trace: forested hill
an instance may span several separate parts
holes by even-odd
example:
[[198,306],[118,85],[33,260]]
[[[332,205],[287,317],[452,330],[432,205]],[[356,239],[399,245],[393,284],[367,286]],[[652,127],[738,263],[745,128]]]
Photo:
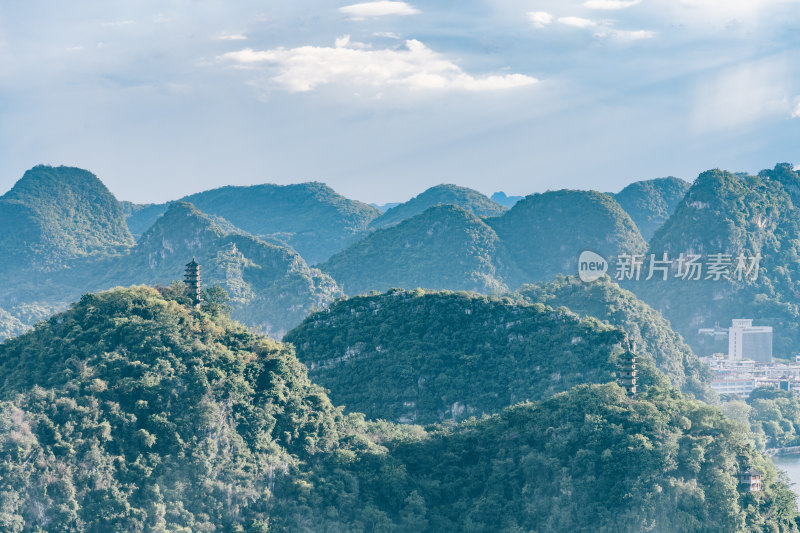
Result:
[[[181,293],[138,287],[85,296],[68,311],[54,316],[28,333],[0,345],[0,527],[4,531],[242,531],[247,532],[334,531],[440,532],[571,530],[580,531],[796,531],[794,497],[767,460],[753,449],[752,435],[714,409],[657,386],[643,391],[633,403],[616,384],[582,385],[539,404],[520,404],[484,420],[473,419],[456,426],[428,428],[364,422],[360,415],[344,415],[332,406],[324,391],[311,383],[289,347],[257,335],[226,318],[220,308],[191,309],[180,305]],[[757,494],[738,493],[735,474],[752,466],[765,473],[765,492]]]
[[432,187],[415,197],[390,209],[369,224],[374,229],[387,227],[401,222],[423,212],[429,208],[438,205],[455,205],[481,218],[501,215],[507,209],[475,190],[450,184],[443,184]]
[[226,221],[210,218],[186,202],[173,202],[167,211],[141,238],[131,254],[109,265],[101,288],[137,283],[166,284],[181,277],[187,263],[193,256],[200,262],[203,281],[208,286],[219,284],[230,294],[235,318],[261,331],[278,338],[301,321],[310,311],[323,307],[342,294],[332,279],[318,270],[309,268],[300,255],[288,248],[266,243],[239,231]]
[[[649,252],[660,258],[665,251],[674,262],[681,254],[702,254],[704,264],[715,254],[728,254],[729,278],[707,279],[709,272],[704,271],[699,281],[676,278],[677,262],[673,263],[670,280],[630,281],[627,287],[660,311],[690,343],[699,343],[697,328],[714,326],[715,321],[726,327],[733,318],[753,317],[758,325],[774,326],[774,346],[776,355],[789,356],[800,342],[800,309],[797,304],[800,290],[800,208],[793,199],[800,188],[800,176],[785,164],[756,176],[736,175],[718,169],[704,172],[696,180],[672,216],[651,240]],[[738,254],[763,256],[757,278],[735,275]]]
[[500,217],[487,219],[487,223],[493,228],[518,268],[521,276],[509,282],[509,286],[517,286],[523,283],[553,279],[556,274],[568,274],[576,272],[578,257],[583,251],[591,250],[611,261],[620,254],[643,253],[647,245],[632,220],[609,195],[593,191],[560,190],[527,196]]
[[[227,186],[187,196],[181,199],[194,205],[204,213],[221,217],[247,232],[261,238],[291,246],[310,264],[321,262],[359,239],[371,221],[382,214],[379,210],[366,204],[343,197],[323,183],[309,182],[289,185],[268,184],[249,186]],[[160,206],[142,206],[128,205],[129,224],[144,232],[143,226],[154,217]],[[167,208],[163,203],[160,207],[162,213]]]
[[667,177],[635,182],[627,186],[618,193],[612,195],[624,210],[628,213],[639,229],[645,240],[649,240],[654,234],[666,221],[683,198],[691,184],[681,179],[673,177]]
[[508,290],[505,279],[515,276],[513,266],[495,232],[475,215],[453,205],[440,205],[391,227],[376,231],[319,266],[321,270],[331,275],[347,294],[359,294],[374,290],[383,291],[393,287],[412,288],[421,287],[437,289],[472,290],[489,293]]
[[133,239],[127,228],[120,204],[96,176],[85,170],[65,166],[55,167],[40,165],[27,171],[11,190],[0,198],[0,228],[4,229],[0,239],[0,272],[9,272],[21,269],[50,270],[61,267],[69,260],[93,254],[112,252],[133,245]]
[[624,330],[631,341],[636,342],[639,354],[648,354],[670,379],[673,385],[706,400],[715,400],[715,395],[709,385],[713,374],[697,357],[679,334],[675,332],[661,314],[629,292],[610,280],[607,276],[592,283],[584,283],[574,276],[570,277],[559,276],[554,281],[524,285],[517,292],[530,303],[541,303],[554,307],[564,306],[583,316],[592,316]]
[[[468,293],[393,290],[381,295],[361,296],[338,301],[325,310],[312,315],[284,338],[295,345],[299,359],[309,367],[312,379],[328,389],[334,402],[371,417],[403,422],[428,423],[491,414],[519,401],[541,399],[581,383],[613,381],[616,371],[615,363],[624,335],[621,330],[599,324],[596,320],[579,318],[566,308],[553,309],[540,304],[531,305],[506,298],[494,298]],[[643,354],[641,365],[643,383],[664,382],[665,378],[653,368],[651,356]]]
[[[538,404],[521,404],[483,421],[473,419],[451,429],[431,433],[422,441],[389,448],[412,478],[423,480],[416,511],[430,531],[578,531],[632,533],[641,531],[686,532],[797,531],[795,497],[785,483],[778,480],[773,465],[755,451],[747,429],[725,418],[717,409],[679,395],[676,391],[654,387],[642,393],[631,403],[617,385],[581,385]],[[733,474],[751,466],[766,474],[767,490],[760,494],[739,494]],[[429,511],[432,499],[440,504],[434,512]]]
[[255,334],[219,315],[189,309],[151,289],[141,287],[85,296],[71,310],[55,316],[32,332],[0,344],[0,498],[0,529],[7,531],[203,531],[270,531],[282,521],[271,519],[272,490],[279,494],[303,486],[297,474],[301,461],[313,464],[317,457],[343,449],[371,448],[365,438],[358,443],[345,418],[333,408],[322,390],[308,381],[305,370],[287,347]]

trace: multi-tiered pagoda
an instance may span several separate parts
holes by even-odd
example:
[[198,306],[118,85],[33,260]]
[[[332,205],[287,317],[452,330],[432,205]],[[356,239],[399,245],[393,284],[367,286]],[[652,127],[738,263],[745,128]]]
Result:
[[187,293],[195,306],[202,302],[201,293],[201,287],[200,266],[193,257],[192,261],[186,265],[186,270],[184,282],[187,288]]
[[631,343],[619,358],[619,382],[622,387],[625,388],[627,393],[630,398],[634,398],[636,395],[637,380],[636,359],[636,347],[635,343]]

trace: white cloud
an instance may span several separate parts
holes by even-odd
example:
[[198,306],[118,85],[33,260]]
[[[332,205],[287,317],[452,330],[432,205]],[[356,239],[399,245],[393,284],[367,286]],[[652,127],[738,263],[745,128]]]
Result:
[[107,27],[111,27],[126,26],[134,24],[134,20],[118,20],[116,21],[111,21],[103,22],[102,25]]
[[334,46],[336,48],[367,49],[372,47],[368,44],[355,41],[352,41],[350,35],[346,35],[335,39]]
[[579,28],[588,28],[597,26],[596,22],[589,19],[579,17],[571,16],[566,17],[560,17],[558,20],[559,23],[569,26]]
[[800,102],[799,100],[794,110],[791,115],[792,118],[800,118]]
[[521,74],[474,76],[465,72],[458,66],[417,40],[406,40],[404,48],[368,50],[354,48],[347,38],[338,39],[335,47],[306,46],[295,48],[279,48],[263,51],[248,49],[223,54],[220,59],[232,61],[244,67],[256,68],[265,65],[271,80],[291,92],[308,92],[322,85],[344,84],[381,89],[390,87],[418,90],[439,90],[489,91],[528,86],[538,82],[535,78]]
[[640,4],[643,0],[586,0],[583,5],[588,8],[593,9],[612,10],[625,9]]
[[553,15],[547,12],[539,11],[533,11],[528,13],[528,17],[534,27],[541,28],[545,27],[547,25],[551,24],[554,18]]
[[247,40],[247,36],[243,34],[232,34],[222,33],[214,37],[216,40],[231,41]]
[[612,21],[607,20],[597,21],[585,18],[572,16],[558,18],[558,22],[565,25],[577,28],[584,29],[594,28],[594,36],[598,38],[607,38],[622,41],[635,41],[649,39],[655,37],[655,32],[648,30],[622,30],[614,29]]
[[409,15],[418,14],[420,11],[416,8],[403,1],[395,1],[384,0],[380,1],[353,4],[339,8],[340,12],[350,16],[351,20],[362,20],[368,18],[378,17],[390,15]]
[[650,39],[655,37],[655,32],[648,30],[621,30],[609,29],[597,33],[596,36],[601,37],[606,37],[624,41],[633,41]]
[[372,36],[379,37],[393,39],[400,39],[400,35],[394,32],[375,32]]

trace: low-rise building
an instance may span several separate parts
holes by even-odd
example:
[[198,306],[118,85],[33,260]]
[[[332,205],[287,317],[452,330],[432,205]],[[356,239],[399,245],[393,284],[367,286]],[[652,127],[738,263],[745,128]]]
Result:
[[755,378],[746,376],[728,376],[718,377],[711,383],[711,388],[719,394],[736,394],[745,398],[749,396],[752,391],[756,388],[756,382]]
[[762,473],[754,468],[751,468],[739,474],[739,483],[740,489],[746,492],[760,492],[763,490],[762,481]]

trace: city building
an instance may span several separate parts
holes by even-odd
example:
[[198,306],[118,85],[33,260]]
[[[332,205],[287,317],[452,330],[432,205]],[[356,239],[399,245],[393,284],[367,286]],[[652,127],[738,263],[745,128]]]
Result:
[[773,362],[768,363],[749,360],[731,360],[720,357],[702,357],[701,360],[714,372],[715,377],[711,384],[712,389],[721,394],[736,394],[746,399],[753,389],[760,387],[771,387],[786,391],[800,396],[800,364]]
[[729,340],[728,360],[739,360],[748,359],[759,362],[772,362],[772,336],[773,332],[772,327],[766,326],[752,326],[752,319],[733,319],[732,325],[729,329]]

